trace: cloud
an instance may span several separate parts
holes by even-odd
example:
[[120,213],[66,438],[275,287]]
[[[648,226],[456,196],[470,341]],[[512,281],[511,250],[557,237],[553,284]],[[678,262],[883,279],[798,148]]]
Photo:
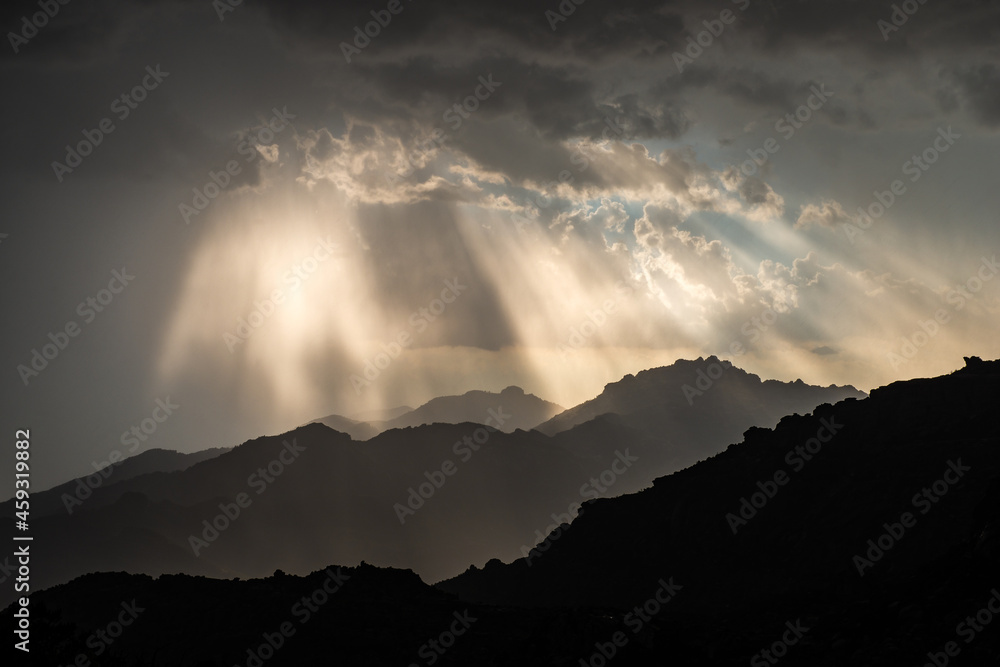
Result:
[[784,211],[784,198],[778,194],[763,180],[755,176],[745,177],[739,188],[739,193],[742,198],[749,206],[748,217],[762,222],[766,222],[780,218]]
[[953,74],[960,88],[962,96],[975,117],[979,119],[983,124],[992,129],[1000,128],[1000,70],[995,63],[985,63],[977,66],[961,68]]
[[819,205],[808,204],[803,207],[794,225],[796,229],[802,229],[814,226],[819,226],[833,229],[839,225],[853,223],[855,219],[845,212],[838,201],[823,199]]

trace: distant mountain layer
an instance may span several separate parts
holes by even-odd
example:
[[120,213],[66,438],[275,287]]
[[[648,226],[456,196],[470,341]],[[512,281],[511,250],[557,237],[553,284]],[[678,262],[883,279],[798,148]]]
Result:
[[313,421],[348,434],[355,440],[367,440],[384,431],[396,428],[404,428],[436,423],[458,424],[466,422],[491,425],[508,434],[518,429],[529,430],[564,410],[561,406],[524,392],[521,388],[512,386],[498,393],[479,391],[471,391],[459,396],[448,396],[435,398],[416,409],[403,411],[399,409],[387,411],[385,420],[362,421],[334,414]]
[[403,405],[398,407],[379,410],[374,410],[348,415],[351,420],[362,422],[377,422],[388,421],[413,410],[410,406]]
[[772,426],[784,415],[809,412],[817,405],[851,398],[863,398],[867,395],[851,386],[835,386],[823,387],[808,385],[799,380],[790,383],[773,380],[762,381],[759,377],[710,355],[707,359],[680,360],[669,366],[646,370],[608,385],[599,396],[561,413],[536,428],[550,436],[609,413],[620,415],[627,425],[653,435],[669,433],[692,422],[691,411],[718,422],[718,437],[737,440],[748,422],[760,426]]
[[[565,410],[561,406],[542,399],[532,394],[526,394],[521,388],[510,386],[498,394],[484,391],[471,391],[459,396],[438,397],[410,412],[384,423],[384,428],[402,428],[431,423],[487,423],[509,433],[518,429],[529,430]],[[503,413],[497,413],[501,407]]]
[[[31,495],[31,513],[33,517],[70,513],[89,497],[91,491],[102,486],[108,486],[153,473],[165,473],[182,471],[196,464],[216,457],[228,452],[232,448],[213,448],[191,453],[185,453],[157,448],[148,450],[95,471],[91,474]],[[13,516],[14,500],[9,500],[0,504],[0,516],[6,517]]]
[[315,423],[322,424],[336,431],[349,435],[353,441],[365,441],[371,439],[383,430],[369,422],[358,421],[336,414],[332,414],[308,423]]

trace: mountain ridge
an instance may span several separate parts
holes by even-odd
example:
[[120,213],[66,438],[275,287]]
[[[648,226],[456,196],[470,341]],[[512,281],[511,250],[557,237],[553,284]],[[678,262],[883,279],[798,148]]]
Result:
[[[362,421],[332,413],[308,423],[319,422],[350,435],[355,440],[364,441],[388,430],[437,423],[471,423],[484,424],[491,419],[491,413],[501,408],[511,411],[503,424],[493,424],[508,433],[519,429],[528,430],[564,410],[562,406],[552,403],[512,385],[498,392],[471,390],[459,395],[442,396],[433,398],[414,409],[409,409],[388,419],[380,421]],[[403,409],[396,408],[385,412],[391,414]]]

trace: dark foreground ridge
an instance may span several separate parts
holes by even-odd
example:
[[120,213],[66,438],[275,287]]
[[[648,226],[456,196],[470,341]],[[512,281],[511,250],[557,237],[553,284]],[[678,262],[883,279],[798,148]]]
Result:
[[[656,481],[653,487],[632,495],[588,502],[572,525],[560,527],[530,555],[507,565],[495,560],[431,588],[410,571],[370,567],[324,569],[303,578],[277,573],[271,578],[242,581],[173,575],[92,574],[32,595],[33,655],[38,664],[70,665],[83,653],[92,665],[353,665],[788,665],[894,665],[1000,665],[1000,447],[995,404],[1000,393],[1000,363],[969,358],[964,369],[943,377],[900,382],[873,391],[870,398],[820,405],[811,415],[786,417],[773,429],[748,429],[743,442],[707,460]],[[12,627],[11,607],[1,621]]]
[[[614,632],[614,621],[598,611],[582,610],[554,613],[544,610],[522,610],[470,605],[425,584],[411,571],[361,565],[353,568],[330,567],[301,578],[278,571],[270,578],[248,580],[221,580],[183,575],[164,575],[158,578],[120,573],[91,574],[32,596],[33,636],[31,643],[31,664],[133,667],[152,665],[196,667],[339,665],[488,665],[563,664],[577,653],[588,652],[593,638]],[[2,614],[4,623],[12,623],[10,608]]]
[[[685,588],[653,622],[663,657],[686,655],[695,664],[745,664],[791,631],[784,624],[800,622],[811,630],[792,647],[777,648],[783,665],[1000,665],[1000,444],[996,406],[1000,391],[1000,362],[983,362],[973,356],[963,369],[947,376],[896,383],[873,391],[869,399],[819,406],[812,415],[785,417],[774,430],[750,428],[742,443],[688,469],[656,480],[652,488],[627,497],[588,502],[575,522],[555,532],[531,554],[508,565],[493,561],[437,586],[478,603],[550,607],[574,606],[627,609],[649,597],[661,578],[671,577]],[[939,655],[948,646],[956,656]],[[774,664],[762,656],[757,665]]]

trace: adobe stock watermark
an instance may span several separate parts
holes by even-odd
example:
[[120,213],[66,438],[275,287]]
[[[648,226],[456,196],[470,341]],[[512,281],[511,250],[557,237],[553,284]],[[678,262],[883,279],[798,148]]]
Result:
[[381,351],[365,361],[361,374],[351,374],[349,379],[356,394],[360,394],[363,388],[369,387],[414,341],[415,336],[423,333],[439,317],[446,311],[447,307],[455,301],[467,287],[459,282],[459,277],[444,281],[444,287],[439,298],[432,299],[426,307],[413,312],[408,319],[410,329],[400,331],[391,342],[381,344]]
[[[247,492],[239,492],[233,503],[219,503],[220,513],[210,520],[202,520],[203,528],[199,536],[192,534],[188,536],[188,542],[195,556],[199,556],[201,551],[207,548],[241,516],[243,511],[252,505],[253,500]],[[294,437],[291,442],[283,441],[283,448],[277,458],[273,459],[265,466],[250,474],[247,479],[247,486],[255,490],[256,495],[262,494],[284,473],[288,466],[296,462],[306,447],[298,445]]]
[[[583,513],[582,503],[574,502],[569,505],[565,514],[551,514],[554,523],[549,525],[544,532],[539,529],[535,529],[536,545],[530,548],[526,545],[522,545],[521,550],[522,557],[526,558],[526,565],[530,567],[533,560],[548,551],[552,544],[562,536],[564,532],[576,517]],[[582,498],[598,499],[609,490],[623,474],[627,472],[639,458],[630,454],[627,447],[624,452],[615,450],[615,459],[609,468],[603,471],[596,477],[591,479],[580,487],[579,493]]]
[[370,15],[375,19],[364,24],[364,29],[358,24],[354,29],[354,38],[352,43],[340,42],[340,48],[348,65],[352,62],[351,58],[359,54],[370,44],[372,40],[380,35],[382,30],[388,27],[394,16],[399,15],[406,8],[400,0],[390,0],[383,10],[371,10]]
[[[95,473],[77,480],[77,484],[73,494],[63,493],[61,499],[68,514],[72,514],[75,508],[82,505],[113,473],[117,465],[125,459],[121,450],[115,449],[109,453],[107,460],[100,462],[92,461]],[[124,447],[131,446],[128,453],[133,453],[158,430],[159,425],[163,423],[179,409],[181,405],[173,403],[169,395],[164,399],[156,399],[154,408],[150,416],[143,419],[138,424],[123,432],[120,441]]]
[[891,34],[901,29],[908,21],[910,17],[914,15],[927,0],[904,0],[901,4],[891,4],[892,11],[888,20],[880,19],[875,23],[884,39],[887,43]]
[[[138,606],[137,602],[134,598],[131,602],[120,602],[121,610],[114,619],[88,636],[85,642],[86,647],[92,651],[94,657],[101,657],[124,633],[126,628],[130,627],[146,609]],[[71,664],[77,667],[89,667],[91,661],[86,652],[81,652],[75,658]]]
[[[899,350],[892,350],[886,355],[894,370],[913,359],[940,331],[942,326],[951,321],[951,314],[944,308],[937,309],[932,317],[918,322],[918,329],[908,336],[902,338]],[[966,303],[973,300],[975,295],[983,289],[985,283],[993,279],[1000,270],[1000,266],[997,262],[995,254],[991,259],[982,256],[982,262],[976,273],[963,284],[955,287],[946,294],[945,301],[952,306],[956,312],[965,307]]]
[[[918,517],[910,512],[903,512],[896,523],[884,523],[882,527],[885,532],[867,542],[868,549],[861,555],[855,555],[852,560],[858,572],[859,576],[863,577],[866,569],[871,568],[896,546],[908,530],[912,530],[916,525]],[[955,461],[950,461],[941,478],[924,488],[910,499],[914,508],[920,510],[920,515],[925,515],[946,496],[950,489],[962,480],[971,467],[963,465],[960,458]]]
[[556,8],[559,11],[545,10],[544,15],[552,31],[556,31],[559,23],[567,21],[569,17],[575,12],[577,7],[583,4],[587,0],[561,0]]
[[287,294],[297,290],[316,273],[322,263],[326,262],[332,257],[339,256],[339,244],[331,241],[329,235],[325,239],[320,236],[310,255],[295,263],[282,274],[282,282],[288,288],[280,287],[273,289],[267,298],[253,302],[253,309],[244,317],[238,318],[237,325],[232,333],[226,331],[221,335],[230,353],[234,353],[237,346],[249,340],[277,311],[280,306],[284,304]]
[[[721,36],[725,30],[726,26],[733,24],[738,16],[728,8],[722,10],[716,19],[701,21],[705,28],[694,36],[689,36],[684,53],[674,51],[673,59],[679,73],[683,72],[685,67],[692,64],[703,54],[705,50],[713,46],[717,38]],[[750,0],[731,0],[732,3],[738,5],[741,12],[746,10],[750,5]]]
[[[776,496],[780,488],[788,484],[791,479],[790,474],[783,469],[777,469],[765,482],[757,481],[756,486],[758,490],[750,495],[749,499],[745,496],[740,498],[740,506],[736,513],[731,512],[725,515],[726,522],[734,535],[751,520]],[[785,463],[790,466],[792,474],[800,472],[822,449],[825,444],[829,443],[843,426],[835,421],[835,416],[820,419],[821,424],[814,437],[788,451],[784,458]]]
[[[28,386],[30,380],[40,375],[69,345],[72,339],[78,336],[82,331],[81,325],[75,320],[70,320],[57,332],[48,334],[49,341],[41,346],[41,351],[37,348],[31,349],[31,358],[28,364],[19,364],[16,369],[24,385]],[[77,306],[76,313],[83,319],[83,325],[90,324],[104,311],[135,277],[127,273],[124,266],[120,271],[115,269],[111,273],[112,277],[107,288],[99,290],[95,296],[88,297]]]
[[752,657],[750,661],[752,667],[767,667],[775,664],[788,653],[789,647],[796,645],[810,629],[802,625],[801,619],[797,619],[794,623],[786,621],[785,630],[780,639],[772,643],[770,647],[759,652]]
[[618,308],[625,299],[635,291],[623,280],[618,280],[614,286],[614,297],[606,299],[601,303],[600,307],[588,310],[587,317],[576,325],[570,327],[567,341],[558,345],[561,359],[565,360],[569,352],[573,352],[583,347],[589,339],[605,326],[611,317],[618,312]]
[[[811,93],[803,104],[796,108],[794,112],[788,113],[776,122],[774,128],[786,141],[792,139],[796,132],[812,119],[814,112],[819,111],[834,93],[827,90],[825,84],[820,84],[818,88],[815,84],[809,88]],[[760,167],[764,166],[773,154],[777,153],[781,147],[777,139],[772,136],[765,140],[760,148],[746,150],[750,159],[744,161],[740,166],[740,171],[747,177],[755,175]]]
[[[210,205],[232,182],[232,178],[242,173],[243,166],[235,159],[227,162],[224,168],[217,171],[209,171],[209,178],[201,188],[196,187],[192,189],[193,195],[190,205],[183,201],[177,207],[186,225],[191,223],[191,217],[196,217]],[[255,137],[246,136],[237,146],[237,153],[247,156],[244,162],[249,165],[261,156],[256,147],[270,145],[277,135],[291,125],[290,120],[297,116],[288,112],[286,106],[279,110],[272,107],[272,115],[258,131]]]
[[[956,625],[955,632],[959,637],[963,638],[966,645],[971,644],[995,619],[1000,613],[1000,590],[993,588],[990,592],[991,596],[983,606],[974,615],[970,615]],[[934,651],[927,653],[928,660],[923,667],[945,667],[950,664],[952,658],[957,657],[961,652],[962,648],[956,641],[948,641],[940,652]]]
[[[51,165],[58,182],[62,182],[65,175],[71,173],[82,164],[84,158],[90,155],[104,141],[105,137],[115,131],[116,126],[110,117],[105,117],[98,122],[97,127],[91,130],[82,130],[83,139],[74,146],[66,145],[66,155],[63,163],[54,160]],[[148,94],[157,88],[170,73],[161,71],[158,63],[155,68],[148,66],[144,69],[147,73],[137,85],[112,101],[110,111],[116,115],[119,121],[124,121],[147,98]]]
[[[704,395],[714,385],[717,380],[721,378],[726,370],[733,368],[734,365],[728,360],[722,360],[715,358],[716,360],[708,364],[703,368],[699,368],[696,374],[697,378],[694,385],[688,384],[684,384],[681,388],[689,406],[693,405],[695,397]],[[709,357],[710,360],[715,357]]]
[[59,12],[61,7],[69,4],[70,0],[39,0],[38,7],[42,10],[34,13],[30,17],[26,15],[22,17],[19,33],[9,32],[7,36],[14,53],[18,54],[21,47],[25,45],[38,34],[39,30],[47,25],[50,19],[54,18]]
[[[350,579],[350,575],[342,572],[339,567],[335,573],[329,568],[325,568],[326,577],[321,585],[295,602],[289,610],[289,614],[298,621],[299,627],[303,626],[311,620]],[[261,633],[262,642],[257,646],[246,649],[246,659],[244,663],[246,667],[262,667],[264,663],[272,658],[296,633],[298,629],[291,621],[284,621],[272,632]]]
[[[695,385],[685,384],[681,388],[689,406],[693,405],[695,397],[704,395],[723,375],[726,370],[733,368],[733,364],[727,360],[720,360],[715,357],[710,357],[705,361],[716,360],[697,370]],[[783,306],[778,307],[768,306],[758,315],[750,318],[744,322],[740,329],[741,336],[747,338],[751,344],[757,342],[764,333],[776,323],[780,315],[790,312],[790,308]],[[737,357],[745,353],[747,349],[739,337],[731,341],[727,349],[732,356]]]
[[[861,235],[872,226],[873,222],[881,218],[907,191],[907,187],[903,180],[897,179],[890,184],[888,191],[875,190],[873,194],[875,200],[866,207],[859,206],[856,223],[842,223],[847,238],[854,245],[856,237]],[[901,166],[902,175],[908,175],[911,183],[917,182],[945,152],[949,150],[962,135],[955,133],[949,125],[946,131],[942,126],[937,129],[938,136],[919,155],[915,154]]]
[[220,22],[224,22],[226,14],[235,11],[235,9],[243,4],[243,0],[213,0],[212,5],[216,12]]
[[[418,655],[428,666],[434,665],[456,642],[457,638],[465,634],[478,618],[472,616],[467,608],[463,613],[453,612],[453,619],[448,628],[435,638],[430,639],[419,648]],[[421,667],[419,662],[410,663],[409,667]]]
[[[408,517],[412,516],[445,485],[447,479],[457,473],[459,467],[450,459],[446,459],[433,471],[425,471],[424,476],[427,481],[421,483],[415,488],[411,486],[407,489],[409,493],[405,504],[397,503],[392,506],[402,526]],[[501,405],[495,410],[489,408],[485,425],[474,430],[472,434],[464,436],[462,440],[455,442],[452,448],[453,453],[459,457],[461,463],[467,463],[472,457],[489,439],[491,433],[499,429],[513,415],[504,413]]]
[[[658,581],[659,587],[653,595],[643,603],[634,607],[623,619],[624,624],[631,630],[633,636],[638,635],[684,587],[674,583],[672,576],[666,581],[662,578]],[[581,658],[578,663],[579,667],[603,667],[617,655],[619,651],[629,643],[630,637],[623,631],[619,630],[614,633],[608,642],[595,642],[595,651],[586,659]]]
[[[448,124],[451,132],[457,132],[468,118],[480,108],[481,104],[489,99],[492,95],[504,83],[493,80],[493,74],[489,73],[486,77],[479,75],[477,85],[470,94],[444,111],[441,116],[443,121]],[[418,168],[418,164],[424,160],[428,154],[436,148],[442,148],[448,137],[448,132],[436,126],[428,137],[418,142],[415,150],[405,153],[406,167],[402,172],[386,172],[386,179],[389,185],[393,186],[401,180],[407,178]]]

